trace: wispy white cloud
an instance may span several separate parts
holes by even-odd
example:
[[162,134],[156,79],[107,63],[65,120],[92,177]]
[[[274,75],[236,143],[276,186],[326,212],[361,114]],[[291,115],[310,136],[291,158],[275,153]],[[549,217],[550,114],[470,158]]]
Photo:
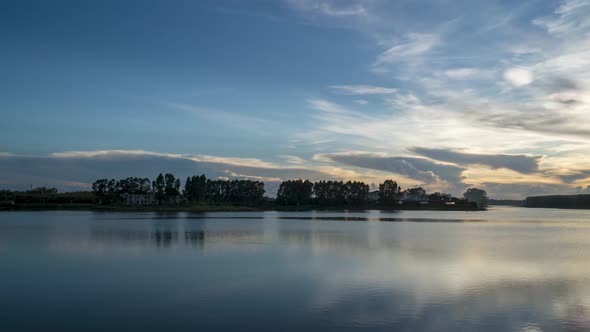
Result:
[[240,174],[227,170],[224,172],[228,175],[224,177],[221,178],[232,179],[239,179],[250,180],[266,182],[278,182],[282,181],[282,179],[277,177],[269,177],[256,175],[252,175]]
[[281,155],[280,157],[286,160],[288,162],[286,163],[297,165],[303,165],[308,163],[306,160],[298,156],[292,155]]
[[413,59],[413,57],[419,56],[425,54],[441,43],[441,38],[438,34],[416,33],[409,33],[400,41],[397,42],[392,46],[378,56],[375,65],[377,66],[385,64],[395,63],[404,60]]
[[258,130],[262,127],[268,130],[280,127],[281,123],[279,121],[275,121],[267,117],[248,115],[238,112],[232,112],[215,109],[211,109],[194,105],[179,103],[167,103],[167,106],[178,111],[184,112],[210,120],[223,123],[225,125],[237,126],[243,129],[247,129]]
[[337,91],[341,91],[344,93],[352,95],[369,95],[374,94],[378,95],[387,94],[391,94],[397,92],[397,89],[377,86],[365,85],[334,85],[329,87]]
[[368,14],[367,9],[360,3],[352,3],[344,4],[340,1],[318,0],[291,0],[287,2],[300,10],[310,11],[331,17],[345,17],[364,16]]
[[99,150],[95,151],[72,151],[53,153],[49,155],[54,158],[73,159],[95,159],[97,158],[112,159],[141,156],[148,157],[157,157],[192,160],[196,162],[215,163],[239,166],[274,169],[281,168],[281,166],[277,164],[266,162],[256,158],[223,157],[219,156],[198,155],[166,153],[162,153],[140,150]]
[[476,68],[457,68],[455,69],[449,69],[444,72],[447,77],[451,79],[465,79],[470,78],[476,76],[480,73],[480,70]]
[[590,22],[587,17],[590,13],[590,3],[586,0],[567,0],[562,2],[555,11],[556,16],[541,17],[533,20],[533,23],[546,29],[550,34],[560,36],[574,33],[585,32],[590,28]]

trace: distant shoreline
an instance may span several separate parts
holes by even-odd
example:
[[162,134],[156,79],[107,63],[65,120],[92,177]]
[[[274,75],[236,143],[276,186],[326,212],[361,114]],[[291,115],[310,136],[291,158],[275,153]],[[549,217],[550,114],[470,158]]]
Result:
[[460,207],[420,206],[398,206],[394,207],[379,205],[347,206],[320,206],[316,205],[290,206],[265,205],[257,206],[221,205],[157,206],[132,206],[114,205],[78,204],[55,204],[51,203],[45,204],[28,204],[24,203],[8,207],[0,207],[0,211],[53,211],[58,210],[77,211],[132,212],[257,212],[272,211],[283,212],[325,211],[341,211],[345,210],[352,211],[377,210],[390,211],[406,210],[443,211],[482,211],[486,209]]

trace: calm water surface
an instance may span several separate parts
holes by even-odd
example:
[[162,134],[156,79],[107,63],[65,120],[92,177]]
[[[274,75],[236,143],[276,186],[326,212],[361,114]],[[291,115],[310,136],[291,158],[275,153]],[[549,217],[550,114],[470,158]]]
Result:
[[0,212],[0,331],[380,331],[590,331],[590,211],[496,207],[484,212],[454,212],[414,211],[398,212],[208,213]]

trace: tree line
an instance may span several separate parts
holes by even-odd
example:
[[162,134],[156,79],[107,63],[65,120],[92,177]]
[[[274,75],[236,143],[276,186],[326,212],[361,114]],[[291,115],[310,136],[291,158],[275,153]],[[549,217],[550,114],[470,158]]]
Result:
[[[354,181],[326,181],[312,182],[308,180],[288,180],[282,182],[277,193],[276,203],[283,205],[307,205],[311,204],[328,205],[361,205],[369,202],[369,194],[370,186],[366,183]],[[415,187],[404,190],[399,186],[395,180],[389,179],[378,185],[377,202],[383,205],[390,205],[395,204],[401,200],[438,202],[449,201],[460,201],[449,194],[436,192],[429,194],[423,187]],[[485,206],[487,202],[487,194],[483,190],[475,188],[470,188],[463,195],[465,200],[475,203],[480,208]]]
[[[118,180],[112,179],[99,179],[92,184],[93,191],[101,203],[108,204],[120,201],[124,194],[153,194],[159,204],[170,202],[170,198],[182,197],[185,202],[196,203],[257,204],[264,201],[265,186],[263,182],[248,180],[237,180],[209,179],[204,175],[195,175],[187,177],[181,191],[181,181],[171,173],[159,174],[153,182],[146,178],[130,177]],[[427,201],[432,202],[461,201],[451,195],[437,192],[429,194],[423,187],[414,187],[403,190],[395,180],[388,179],[378,185],[378,189],[370,199],[370,186],[364,182],[354,181],[319,181],[315,182],[300,179],[283,181],[279,187],[275,201],[279,205],[291,206],[310,205],[336,206],[357,205],[363,205],[369,202],[376,202],[382,205],[392,205],[402,200],[409,201]],[[487,194],[482,189],[470,188],[463,195],[465,200],[475,203],[479,207],[484,207],[487,202]]]
[[359,205],[367,202],[370,186],[362,182],[352,181],[345,182],[341,181],[321,181],[313,183],[308,180],[288,180],[282,182],[278,189],[276,203],[283,205],[303,205],[310,204],[331,205]]
[[181,197],[187,202],[194,203],[208,202],[213,203],[233,203],[250,204],[262,202],[264,195],[264,183],[250,180],[215,180],[207,179],[205,175],[196,175],[187,177],[181,192],[181,180],[170,173],[163,174],[161,172],[153,182],[148,178],[128,177],[120,180],[110,179],[98,179],[92,185],[92,190],[102,204],[110,204],[122,201],[125,194],[131,195],[133,194],[154,195],[155,200],[160,204],[172,201],[177,201],[176,198]]
[[[125,194],[136,194],[151,195],[158,205],[172,202],[228,204],[242,204],[253,205],[267,202],[264,197],[265,187],[264,182],[248,180],[237,180],[209,179],[204,175],[195,175],[187,177],[182,188],[180,179],[170,173],[160,173],[153,182],[149,178],[129,177],[117,180],[113,179],[98,179],[92,185],[92,193],[84,192],[58,193],[56,188],[39,187],[24,191],[0,190],[0,201],[15,201],[23,203],[48,203],[65,204],[70,203],[89,204],[93,203],[110,204],[123,202]],[[423,187],[415,187],[402,190],[395,180],[388,179],[378,185],[378,190],[371,193],[369,184],[357,181],[322,181],[312,182],[308,180],[286,180],[280,184],[275,201],[278,205],[291,206],[310,205],[333,206],[360,206],[377,203],[381,206],[389,206],[397,204],[400,200],[437,202],[454,201],[463,204],[467,201],[483,209],[487,204],[487,193],[481,189],[469,188],[463,195],[462,201],[449,194],[436,192],[429,194]]]

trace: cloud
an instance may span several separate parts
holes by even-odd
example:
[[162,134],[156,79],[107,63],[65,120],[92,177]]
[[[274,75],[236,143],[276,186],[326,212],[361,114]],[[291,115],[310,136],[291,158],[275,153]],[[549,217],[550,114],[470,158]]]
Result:
[[318,154],[313,157],[317,160],[330,160],[351,166],[389,172],[399,174],[424,183],[432,185],[439,185],[443,181],[449,184],[453,189],[465,187],[463,174],[461,173],[466,170],[461,167],[433,162],[427,159],[421,158],[398,156],[389,156],[382,153],[360,152],[346,152],[340,153]]
[[367,13],[366,9],[360,5],[354,5],[356,6],[338,8],[331,5],[327,3],[321,3],[317,5],[317,9],[326,15],[331,16],[339,17],[346,16],[353,16],[366,15]]
[[567,194],[573,194],[578,193],[576,189],[568,185],[556,183],[537,183],[533,182],[517,183],[507,183],[485,182],[481,184],[482,189],[486,190],[489,196],[494,198],[515,199],[522,199],[529,196],[542,195]]
[[366,100],[358,99],[360,100],[355,100],[354,102],[359,105],[365,105],[369,103],[367,100]]
[[313,181],[332,179],[339,180],[360,180],[368,183],[381,180],[369,172],[362,173],[323,162],[309,162],[297,156],[288,155],[283,157],[288,160],[288,164],[273,163],[254,158],[247,158],[184,154],[162,153],[138,150],[101,150],[99,151],[77,151],[53,153],[47,156],[4,156],[0,165],[0,188],[24,190],[31,185],[56,187],[61,190],[88,190],[91,183],[100,178],[122,178],[132,176],[153,178],[160,173],[171,172],[182,180],[191,175],[204,174],[209,178],[236,178],[255,179],[272,183],[267,189],[267,195],[274,196],[277,182],[288,179],[309,179]]
[[533,74],[529,70],[521,68],[509,68],[504,73],[504,79],[513,85],[517,87],[524,86],[530,84],[533,80]]
[[220,178],[229,179],[240,179],[257,181],[266,182],[279,182],[283,181],[279,178],[273,177],[258,176],[254,175],[238,174],[234,172],[228,170],[225,173],[228,175],[224,177],[220,177]]
[[326,100],[313,98],[311,99],[307,99],[307,101],[313,109],[314,109],[329,113],[339,113],[343,114],[351,112],[336,103],[333,103]]
[[[237,112],[230,112],[222,110],[205,108],[198,106],[180,103],[167,103],[166,106],[178,111],[195,115],[208,120],[213,121],[238,128],[241,130],[249,130],[258,133],[267,133],[281,127],[279,122],[260,116],[255,116],[244,114]],[[264,127],[264,130],[259,130]]]
[[341,2],[337,1],[315,0],[292,0],[288,1],[293,7],[301,10],[318,13],[331,17],[342,18],[367,15],[367,9],[363,5],[356,3],[343,6]]
[[289,164],[302,165],[309,163],[306,160],[298,156],[292,155],[282,155],[279,157],[281,157],[286,160]]
[[475,76],[479,74],[481,70],[474,68],[458,68],[456,69],[451,69],[447,70],[444,72],[447,77],[451,79],[457,79],[457,80],[470,78]]
[[331,174],[321,172],[310,168],[306,165],[283,165],[266,162],[255,158],[244,158],[160,153],[136,150],[127,151],[123,150],[81,151],[54,153],[47,156],[16,156],[4,157],[0,166],[0,186],[16,189],[26,189],[31,183],[35,186],[55,186],[63,190],[86,190],[89,184],[99,178],[121,178],[131,176],[147,177],[152,178],[161,172],[172,172],[183,180],[187,176],[197,174],[206,174],[210,179],[234,174],[238,177],[244,177],[275,180],[286,178],[329,178]]
[[576,193],[583,194],[590,194],[590,185],[588,186],[586,186],[585,190],[584,188],[580,186],[576,187]]
[[584,179],[590,178],[590,170],[578,170],[568,173],[569,174],[564,174],[558,175],[562,180],[569,183]]
[[416,33],[410,33],[405,36],[403,40],[392,46],[378,56],[375,65],[381,65],[391,63],[395,63],[408,58],[409,57],[414,57],[422,55],[428,52],[441,43],[440,36],[436,34]]
[[525,174],[535,173],[539,171],[539,166],[540,156],[519,155],[499,154],[488,154],[468,153],[450,149],[443,149],[419,147],[415,147],[408,150],[412,152],[435,160],[462,165],[484,165],[493,168],[507,168]]
[[219,157],[220,156],[198,155],[182,154],[162,153],[140,150],[97,150],[95,151],[71,151],[55,153],[50,154],[51,157],[66,159],[117,159],[141,157],[158,157],[174,159],[183,159],[197,162],[225,164],[229,165],[238,166],[252,167],[273,169],[280,168],[280,166],[276,164],[265,162],[259,159],[253,158]]
[[560,36],[576,33],[583,32],[590,28],[590,23],[588,20],[588,14],[590,14],[590,2],[583,0],[566,0],[561,3],[554,12],[558,17],[550,16],[538,18],[533,20],[533,24],[546,29],[549,34]]
[[347,94],[354,95],[382,94],[390,94],[395,93],[398,89],[377,86],[365,85],[333,85],[335,86],[330,86],[330,88],[341,91]]

